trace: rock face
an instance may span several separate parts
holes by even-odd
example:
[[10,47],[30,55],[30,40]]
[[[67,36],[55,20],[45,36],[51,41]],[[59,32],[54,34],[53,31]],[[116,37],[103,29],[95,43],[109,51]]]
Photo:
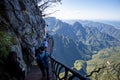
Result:
[[3,32],[9,33],[14,37],[15,41],[15,43],[12,43],[11,50],[17,52],[18,56],[18,58],[19,56],[24,63],[23,58],[23,54],[25,55],[28,54],[27,56],[28,58],[27,60],[26,58],[26,62],[29,58],[29,56],[28,55],[30,54],[34,54],[35,50],[36,47],[37,49],[40,45],[42,41],[43,37],[44,34],[43,29],[45,26],[45,22],[42,17],[42,14],[38,7],[37,2],[37,0],[1,0],[0,3],[0,31],[5,31]]

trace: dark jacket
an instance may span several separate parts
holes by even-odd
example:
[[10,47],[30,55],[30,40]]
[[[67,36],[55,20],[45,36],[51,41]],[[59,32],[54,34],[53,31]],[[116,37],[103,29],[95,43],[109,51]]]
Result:
[[49,56],[48,52],[43,51],[43,52],[38,53],[36,57],[37,57],[37,61],[38,65],[41,65],[45,67],[49,67],[49,59],[48,61]]

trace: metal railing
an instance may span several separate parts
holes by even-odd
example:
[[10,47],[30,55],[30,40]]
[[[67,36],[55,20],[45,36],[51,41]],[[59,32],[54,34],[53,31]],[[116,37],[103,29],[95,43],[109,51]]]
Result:
[[90,80],[90,79],[80,74],[69,68],[63,64],[55,60],[54,58],[50,57],[51,61],[51,66],[53,73],[54,74],[56,79],[54,80]]

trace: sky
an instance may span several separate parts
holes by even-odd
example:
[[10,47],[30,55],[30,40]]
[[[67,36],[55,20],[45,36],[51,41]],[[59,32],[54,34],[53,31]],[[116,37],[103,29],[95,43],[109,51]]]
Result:
[[120,21],[120,0],[62,0],[62,4],[58,4],[50,10],[54,11],[57,10],[58,10],[58,11],[51,15],[49,16],[57,17],[55,18],[62,19],[75,19],[90,20],[113,20]]

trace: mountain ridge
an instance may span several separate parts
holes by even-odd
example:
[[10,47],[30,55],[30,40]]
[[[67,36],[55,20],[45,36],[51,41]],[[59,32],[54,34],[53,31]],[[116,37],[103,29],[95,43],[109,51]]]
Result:
[[[54,35],[53,35],[55,42],[55,48],[57,48],[56,50],[55,54],[52,55],[56,57],[56,59],[60,57],[64,57],[60,60],[60,59],[58,60],[63,62],[65,61],[65,63],[71,66],[72,66],[74,61],[75,61],[75,57],[73,61],[72,57],[77,55],[78,57],[79,55],[79,60],[86,60],[84,61],[91,59],[93,54],[95,54],[100,50],[105,49],[103,48],[108,48],[113,47],[120,46],[120,41],[113,36],[110,35],[102,31],[101,31],[96,27],[83,26],[81,23],[77,22],[76,22],[72,25],[67,23],[60,20],[57,20],[57,23],[53,23],[58,25],[56,26],[52,26],[52,30],[50,31],[54,31]],[[67,59],[65,60],[66,56],[68,55],[71,54],[71,57],[68,57],[71,59]],[[56,27],[58,28],[54,30],[54,27]],[[72,54],[74,53],[78,53],[76,55]],[[49,25],[48,27],[52,25],[47,24]],[[71,62],[72,63],[67,63],[67,62]],[[56,39],[56,35],[57,33],[57,37]],[[60,44],[58,45],[58,43],[62,43]],[[61,53],[59,52],[64,51]],[[68,44],[66,44],[67,42]],[[58,48],[56,47],[60,47]],[[68,42],[69,40],[69,43]]]

